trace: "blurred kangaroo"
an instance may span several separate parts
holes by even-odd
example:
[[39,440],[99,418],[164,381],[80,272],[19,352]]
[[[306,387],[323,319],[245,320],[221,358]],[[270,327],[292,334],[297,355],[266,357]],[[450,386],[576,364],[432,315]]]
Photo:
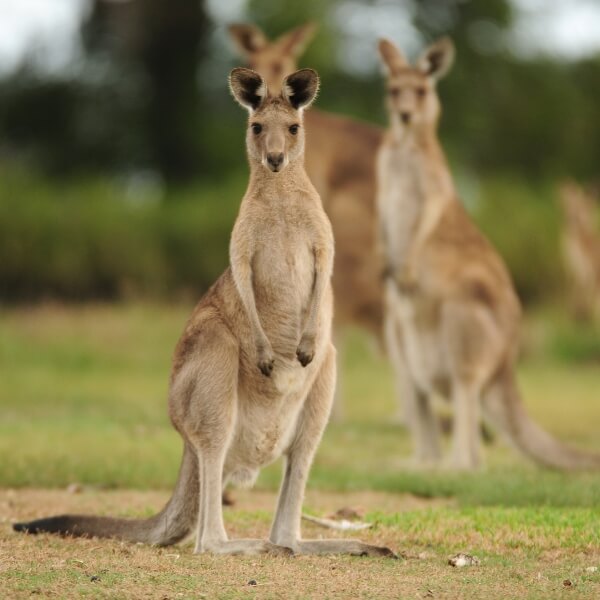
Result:
[[[230,266],[199,302],[175,350],[169,397],[170,418],[185,442],[179,477],[172,498],[159,514],[143,521],[87,516],[59,516],[14,525],[15,530],[107,537],[164,545],[182,540],[197,523],[196,551],[228,554],[287,553],[311,554],[334,553],[395,556],[390,550],[351,540],[301,540],[300,535],[301,506],[310,465],[329,416],[335,385],[335,350],[331,342],[332,302],[331,280],[334,251],[332,231],[318,195],[304,170],[303,110],[315,99],[319,82],[316,72],[305,68],[286,77],[278,93],[271,93],[263,79],[253,70],[237,68],[230,74],[230,89],[237,102],[249,111],[246,144],[251,176],[231,237]],[[269,541],[256,539],[228,540],[223,521],[221,501],[223,485],[229,481],[252,485],[261,467],[285,455],[284,477]]]
[[596,226],[596,212],[592,199],[581,187],[571,180],[562,184],[560,191],[560,197],[564,218],[562,232],[562,246],[564,259],[571,285],[571,297],[574,317],[584,321],[589,321],[600,318],[600,232]]
[[[383,323],[383,288],[376,241],[377,228],[376,209],[375,157],[383,135],[381,128],[352,119],[312,109],[305,117],[307,136],[306,169],[311,180],[320,194],[326,211],[331,221],[336,245],[336,251],[333,284],[336,305],[335,324],[354,323],[365,328],[381,340]],[[228,30],[241,55],[245,57],[250,67],[262,75],[270,89],[279,90],[282,77],[296,70],[296,61],[314,34],[315,26],[309,22],[282,35],[271,42],[257,26],[246,24],[232,25]]]
[[567,469],[600,467],[600,457],[571,449],[557,441],[530,419],[523,406],[515,378],[521,308],[508,272],[497,252],[471,221],[457,197],[451,174],[437,135],[440,106],[435,84],[451,67],[455,50],[449,39],[441,39],[426,50],[412,67],[394,44],[385,39],[380,41],[379,51],[387,72],[387,106],[390,124],[378,156],[378,204],[382,253],[386,262],[385,330],[389,354],[393,357],[415,445],[415,459],[420,462],[437,462],[440,458],[438,424],[432,409],[432,395],[437,394],[453,402],[453,443],[451,464],[457,468],[474,469],[480,464],[480,411],[527,455],[547,466]]

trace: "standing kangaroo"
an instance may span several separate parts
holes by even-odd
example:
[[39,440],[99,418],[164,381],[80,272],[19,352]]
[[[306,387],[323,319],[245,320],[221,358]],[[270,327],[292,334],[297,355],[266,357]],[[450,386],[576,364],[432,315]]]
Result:
[[[336,244],[336,250],[333,286],[336,305],[335,324],[353,323],[365,328],[381,340],[383,329],[383,289],[377,244],[375,157],[383,135],[383,129],[353,119],[311,109],[306,115],[305,124],[308,139],[307,143],[306,168],[309,176],[321,196],[325,210],[331,221]],[[282,77],[296,70],[296,61],[313,34],[315,27],[309,23],[286,33],[271,43],[261,30],[254,25],[244,24],[230,26],[229,32],[238,49],[250,66],[262,76],[271,90],[279,92]]]
[[560,188],[560,197],[564,218],[562,233],[562,247],[565,264],[570,279],[573,313],[576,318],[586,321],[600,318],[600,233],[595,226],[596,216],[592,200],[579,185],[573,182],[565,182]]
[[388,350],[396,365],[395,369],[415,447],[415,459],[421,462],[438,461],[440,457],[439,436],[431,402],[435,393],[453,402],[453,438],[452,463],[456,468],[473,469],[480,464],[480,410],[513,441],[520,450],[544,465],[565,469],[600,467],[600,457],[563,446],[532,421],[526,413],[516,385],[515,370],[521,309],[508,272],[497,252],[471,221],[457,197],[451,174],[437,136],[437,124],[441,108],[434,84],[450,69],[454,53],[452,42],[444,38],[428,48],[412,67],[389,40],[380,40],[379,51],[387,72],[387,103],[390,125],[378,155],[378,205],[382,251],[386,262],[385,328]]
[[[229,76],[233,97],[250,112],[246,141],[251,176],[231,238],[229,267],[199,302],[176,348],[170,383],[169,404],[171,420],[185,442],[179,477],[172,498],[159,514],[143,521],[87,516],[60,516],[14,525],[15,530],[118,538],[161,545],[173,544],[186,536],[197,522],[196,553],[251,554],[268,552],[309,554],[338,553],[395,556],[389,549],[350,540],[301,540],[300,535],[301,504],[310,467],[329,415],[335,384],[335,350],[331,342],[332,299],[331,278],[334,252],[332,231],[318,195],[304,171],[303,111],[315,98],[319,82],[316,72],[306,68],[285,77],[279,94],[271,94],[263,79],[252,70],[237,68]],[[261,467],[285,455],[285,471],[269,540],[228,540],[222,517],[222,489],[227,480],[252,485]]]

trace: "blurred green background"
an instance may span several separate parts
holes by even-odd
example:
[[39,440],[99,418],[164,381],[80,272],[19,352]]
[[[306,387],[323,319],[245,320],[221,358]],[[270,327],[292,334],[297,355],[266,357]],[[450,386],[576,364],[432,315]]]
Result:
[[229,233],[247,178],[243,142],[245,116],[229,97],[225,79],[230,68],[241,63],[227,37],[226,24],[249,21],[260,25],[271,38],[310,19],[320,26],[300,65],[317,68],[323,80],[318,107],[385,124],[382,96],[383,82],[374,45],[379,34],[391,37],[412,57],[439,35],[451,35],[458,49],[454,71],[439,85],[444,111],[440,132],[467,208],[507,260],[522,299],[528,304],[563,301],[565,281],[559,250],[560,215],[556,201],[556,183],[566,175],[597,184],[600,147],[600,44],[588,46],[582,24],[591,9],[587,0],[550,4],[531,0],[404,0],[307,0],[301,3],[276,0],[191,1],[137,0],[122,2],[82,0],[42,3],[27,0],[17,4],[0,2],[5,17],[53,11],[58,24],[46,35],[32,35],[23,52],[0,72],[0,301],[11,304],[24,301],[151,298],[188,299],[204,291],[226,265]]

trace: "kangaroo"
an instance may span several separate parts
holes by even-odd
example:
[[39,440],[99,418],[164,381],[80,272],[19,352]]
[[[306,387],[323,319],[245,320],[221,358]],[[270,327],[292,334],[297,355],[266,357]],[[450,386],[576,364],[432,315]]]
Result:
[[565,182],[560,189],[560,197],[564,218],[562,234],[562,247],[565,265],[570,279],[573,314],[578,320],[589,321],[600,318],[600,233],[594,225],[596,216],[591,197],[586,194],[581,187],[574,182]]
[[521,308],[507,269],[498,253],[472,222],[457,197],[452,178],[437,133],[440,105],[435,84],[451,68],[454,52],[451,40],[445,38],[429,46],[412,67],[397,47],[387,39],[380,40],[379,51],[387,73],[386,101],[390,124],[378,155],[378,206],[381,247],[385,262],[385,335],[389,353],[393,359],[415,446],[415,459],[419,462],[438,462],[441,457],[437,422],[432,409],[432,395],[437,394],[451,401],[453,409],[453,432],[451,464],[458,469],[474,469],[480,465],[480,411],[522,451],[543,465],[566,469],[600,467],[600,457],[569,448],[557,441],[532,421],[525,411],[517,386],[515,374]]
[[[332,404],[336,373],[335,349],[331,342],[332,298],[331,280],[334,253],[333,234],[319,197],[304,170],[303,110],[313,102],[320,84],[316,72],[305,68],[284,78],[280,93],[271,94],[264,80],[253,70],[237,68],[230,73],[230,89],[237,102],[249,112],[246,145],[251,177],[231,237],[230,266],[197,304],[176,348],[170,382],[169,403],[170,418],[185,443],[178,481],[172,498],[159,514],[143,521],[87,516],[59,516],[14,525],[15,530],[118,538],[160,545],[173,544],[185,537],[197,522],[196,553],[209,552],[223,554],[292,553],[305,554],[343,553],[395,557],[391,550],[352,540],[302,540],[300,536],[301,505],[311,462],[324,430]],[[269,540],[229,540],[224,527],[221,502],[223,485],[229,481],[252,485],[261,467],[284,455],[284,475]]]
[[[331,220],[336,244],[335,264],[333,281],[336,326],[351,323],[360,325],[381,341],[383,329],[383,288],[377,243],[375,157],[383,135],[381,128],[352,119],[313,109],[306,114],[305,123],[307,139],[306,167],[308,174],[321,196],[325,210]],[[310,22],[281,35],[271,42],[258,27],[248,24],[231,25],[228,31],[239,52],[247,61],[249,66],[261,74],[272,91],[280,88],[282,77],[296,70],[296,62],[315,32],[315,26]]]

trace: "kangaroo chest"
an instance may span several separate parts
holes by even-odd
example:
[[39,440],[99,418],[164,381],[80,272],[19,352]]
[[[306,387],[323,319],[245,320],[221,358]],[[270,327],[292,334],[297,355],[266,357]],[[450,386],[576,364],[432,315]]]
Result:
[[419,161],[408,149],[394,147],[383,147],[379,157],[380,182],[379,197],[379,205],[380,225],[384,240],[384,249],[389,266],[399,266],[405,263],[420,220],[424,202],[422,196],[423,192],[419,176]]
[[311,294],[314,280],[314,260],[313,249],[314,239],[309,214],[296,214],[283,210],[279,213],[273,214],[260,223],[256,230],[255,253],[252,267],[254,288],[258,311],[272,312],[275,307],[282,307],[293,321],[300,312],[307,309]]

